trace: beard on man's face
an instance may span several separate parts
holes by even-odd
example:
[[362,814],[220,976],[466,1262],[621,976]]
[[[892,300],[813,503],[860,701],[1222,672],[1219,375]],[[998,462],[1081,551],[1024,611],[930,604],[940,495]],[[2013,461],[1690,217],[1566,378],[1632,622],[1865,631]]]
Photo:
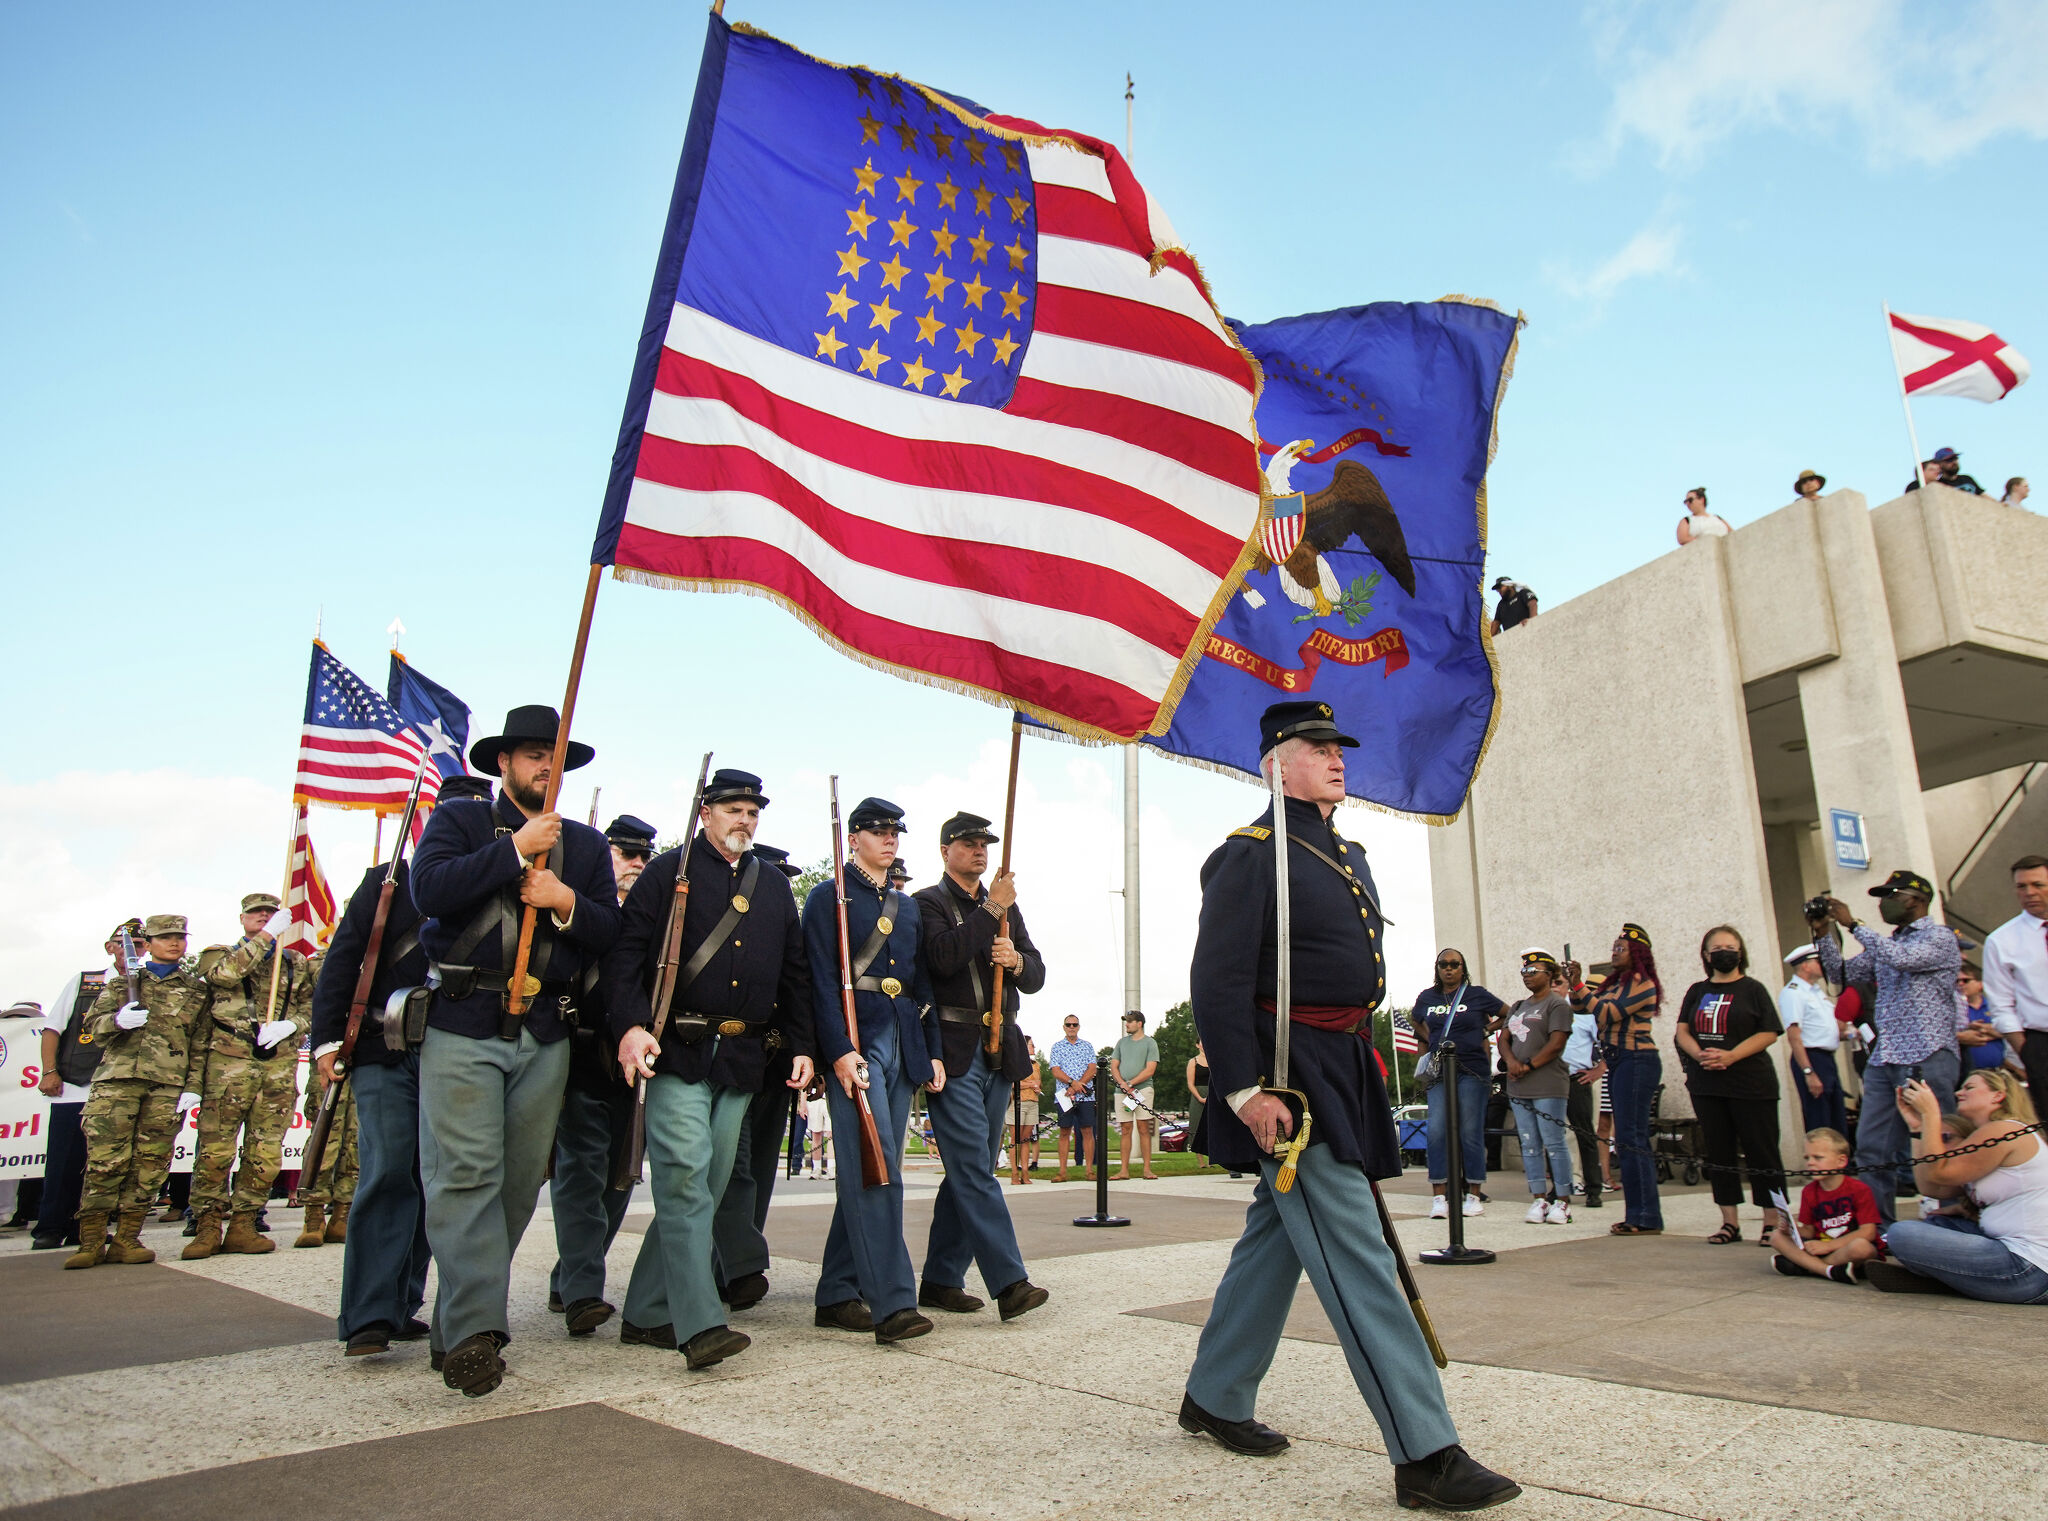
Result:
[[523,808],[536,811],[543,808],[545,801],[545,790],[539,782],[537,773],[523,781],[511,772],[503,777],[504,790]]
[[736,856],[747,851],[750,846],[751,840],[749,833],[741,827],[733,826],[723,838],[723,845],[727,854]]

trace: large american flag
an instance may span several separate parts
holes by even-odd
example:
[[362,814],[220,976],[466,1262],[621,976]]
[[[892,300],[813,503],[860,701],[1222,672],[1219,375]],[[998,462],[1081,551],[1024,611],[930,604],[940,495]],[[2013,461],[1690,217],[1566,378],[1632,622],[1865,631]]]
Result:
[[854,657],[913,678],[1001,701],[1102,736],[1161,730],[1242,570],[1261,504],[1254,412],[1257,368],[1229,332],[1166,217],[1110,145],[980,109],[894,77],[830,65],[714,17],[592,562],[656,583],[770,595]]
[[[334,657],[320,641],[314,641],[294,792],[294,800],[389,813],[402,812],[423,754],[448,746],[448,739],[429,724],[425,735],[401,719],[385,698]],[[442,779],[438,768],[428,766],[421,791],[422,813],[437,794]]]
[[286,948],[310,956],[325,948],[337,922],[336,901],[317,860],[309,834],[307,806],[303,802],[298,807],[289,883],[284,907],[287,915],[287,931],[281,942]]

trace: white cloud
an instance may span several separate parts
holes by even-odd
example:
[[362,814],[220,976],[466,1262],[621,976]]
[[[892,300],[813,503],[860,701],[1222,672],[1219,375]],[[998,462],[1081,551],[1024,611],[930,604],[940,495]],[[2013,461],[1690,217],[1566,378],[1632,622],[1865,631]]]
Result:
[[1683,229],[1662,211],[1613,254],[1583,275],[1560,263],[1546,264],[1546,276],[1567,294],[1596,305],[1603,304],[1618,288],[1634,279],[1685,273],[1686,267],[1682,261]]
[[2034,0],[1980,0],[1974,4],[1908,6],[1897,0],[1709,0],[1688,10],[1630,0],[1596,9],[1592,25],[1600,63],[1615,85],[1604,145],[1610,155],[1637,138],[1648,144],[1666,168],[1696,163],[1719,141],[1745,129],[1853,134],[1873,163],[1942,164],[2003,136],[2048,137],[2048,9]]

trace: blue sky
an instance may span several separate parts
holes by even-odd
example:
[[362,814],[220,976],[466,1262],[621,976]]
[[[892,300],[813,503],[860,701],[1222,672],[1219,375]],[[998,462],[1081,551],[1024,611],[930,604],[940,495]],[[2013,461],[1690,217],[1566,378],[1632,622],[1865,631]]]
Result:
[[[0,653],[21,744],[0,760],[5,893],[0,996],[39,996],[92,947],[109,912],[179,906],[225,934],[233,894],[272,881],[315,613],[338,656],[381,682],[385,624],[403,615],[409,653],[491,719],[515,701],[558,701],[585,563],[700,51],[705,16],[695,5],[241,7],[8,7],[0,24],[0,497],[15,567]],[[2048,132],[2048,20],[2028,5],[1433,7],[1046,4],[1000,12],[735,0],[729,12],[822,56],[889,69],[1047,123],[1120,138],[1124,71],[1137,76],[1136,167],[1201,261],[1226,312],[1250,321],[1372,300],[1476,294],[1529,314],[1491,478],[1491,563],[1556,603],[1670,548],[1682,490],[1700,482],[1737,524],[1783,504],[1801,467],[1887,500],[1910,464],[1878,306],[1987,322],[2039,362],[2048,358],[2042,139]],[[784,783],[763,838],[820,849],[822,776],[942,811],[1000,807],[1001,714],[852,666],[765,603],[605,585],[578,728],[601,752],[566,795],[679,823],[678,779],[707,745]],[[1029,750],[1019,871],[1072,939],[1073,976],[1040,1001],[1074,1000],[1106,1036],[1114,1004],[1116,799],[1101,755]],[[1148,760],[1147,1006],[1181,996],[1196,864],[1257,802],[1245,786]],[[1996,407],[1936,398],[1918,408],[1923,447],[1952,443],[1986,485],[2047,468],[2039,381]],[[1420,982],[1430,946],[1420,829],[1355,815],[1395,893],[1397,983]],[[352,880],[368,858],[361,821],[320,813],[315,836],[336,877]]]

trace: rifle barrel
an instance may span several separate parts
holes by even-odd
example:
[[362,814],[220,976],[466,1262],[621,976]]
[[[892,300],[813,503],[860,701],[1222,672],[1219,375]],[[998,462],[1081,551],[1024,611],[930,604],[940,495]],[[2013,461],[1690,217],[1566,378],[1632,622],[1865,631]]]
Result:
[[[848,925],[843,834],[837,789],[837,775],[830,777],[831,834],[833,847],[834,882],[843,1013],[849,1041],[857,1059],[861,1054],[851,967],[850,933]],[[888,1183],[888,1171],[866,1089],[856,1084],[853,1091],[858,1117],[858,1140],[863,1187],[875,1187]]]

